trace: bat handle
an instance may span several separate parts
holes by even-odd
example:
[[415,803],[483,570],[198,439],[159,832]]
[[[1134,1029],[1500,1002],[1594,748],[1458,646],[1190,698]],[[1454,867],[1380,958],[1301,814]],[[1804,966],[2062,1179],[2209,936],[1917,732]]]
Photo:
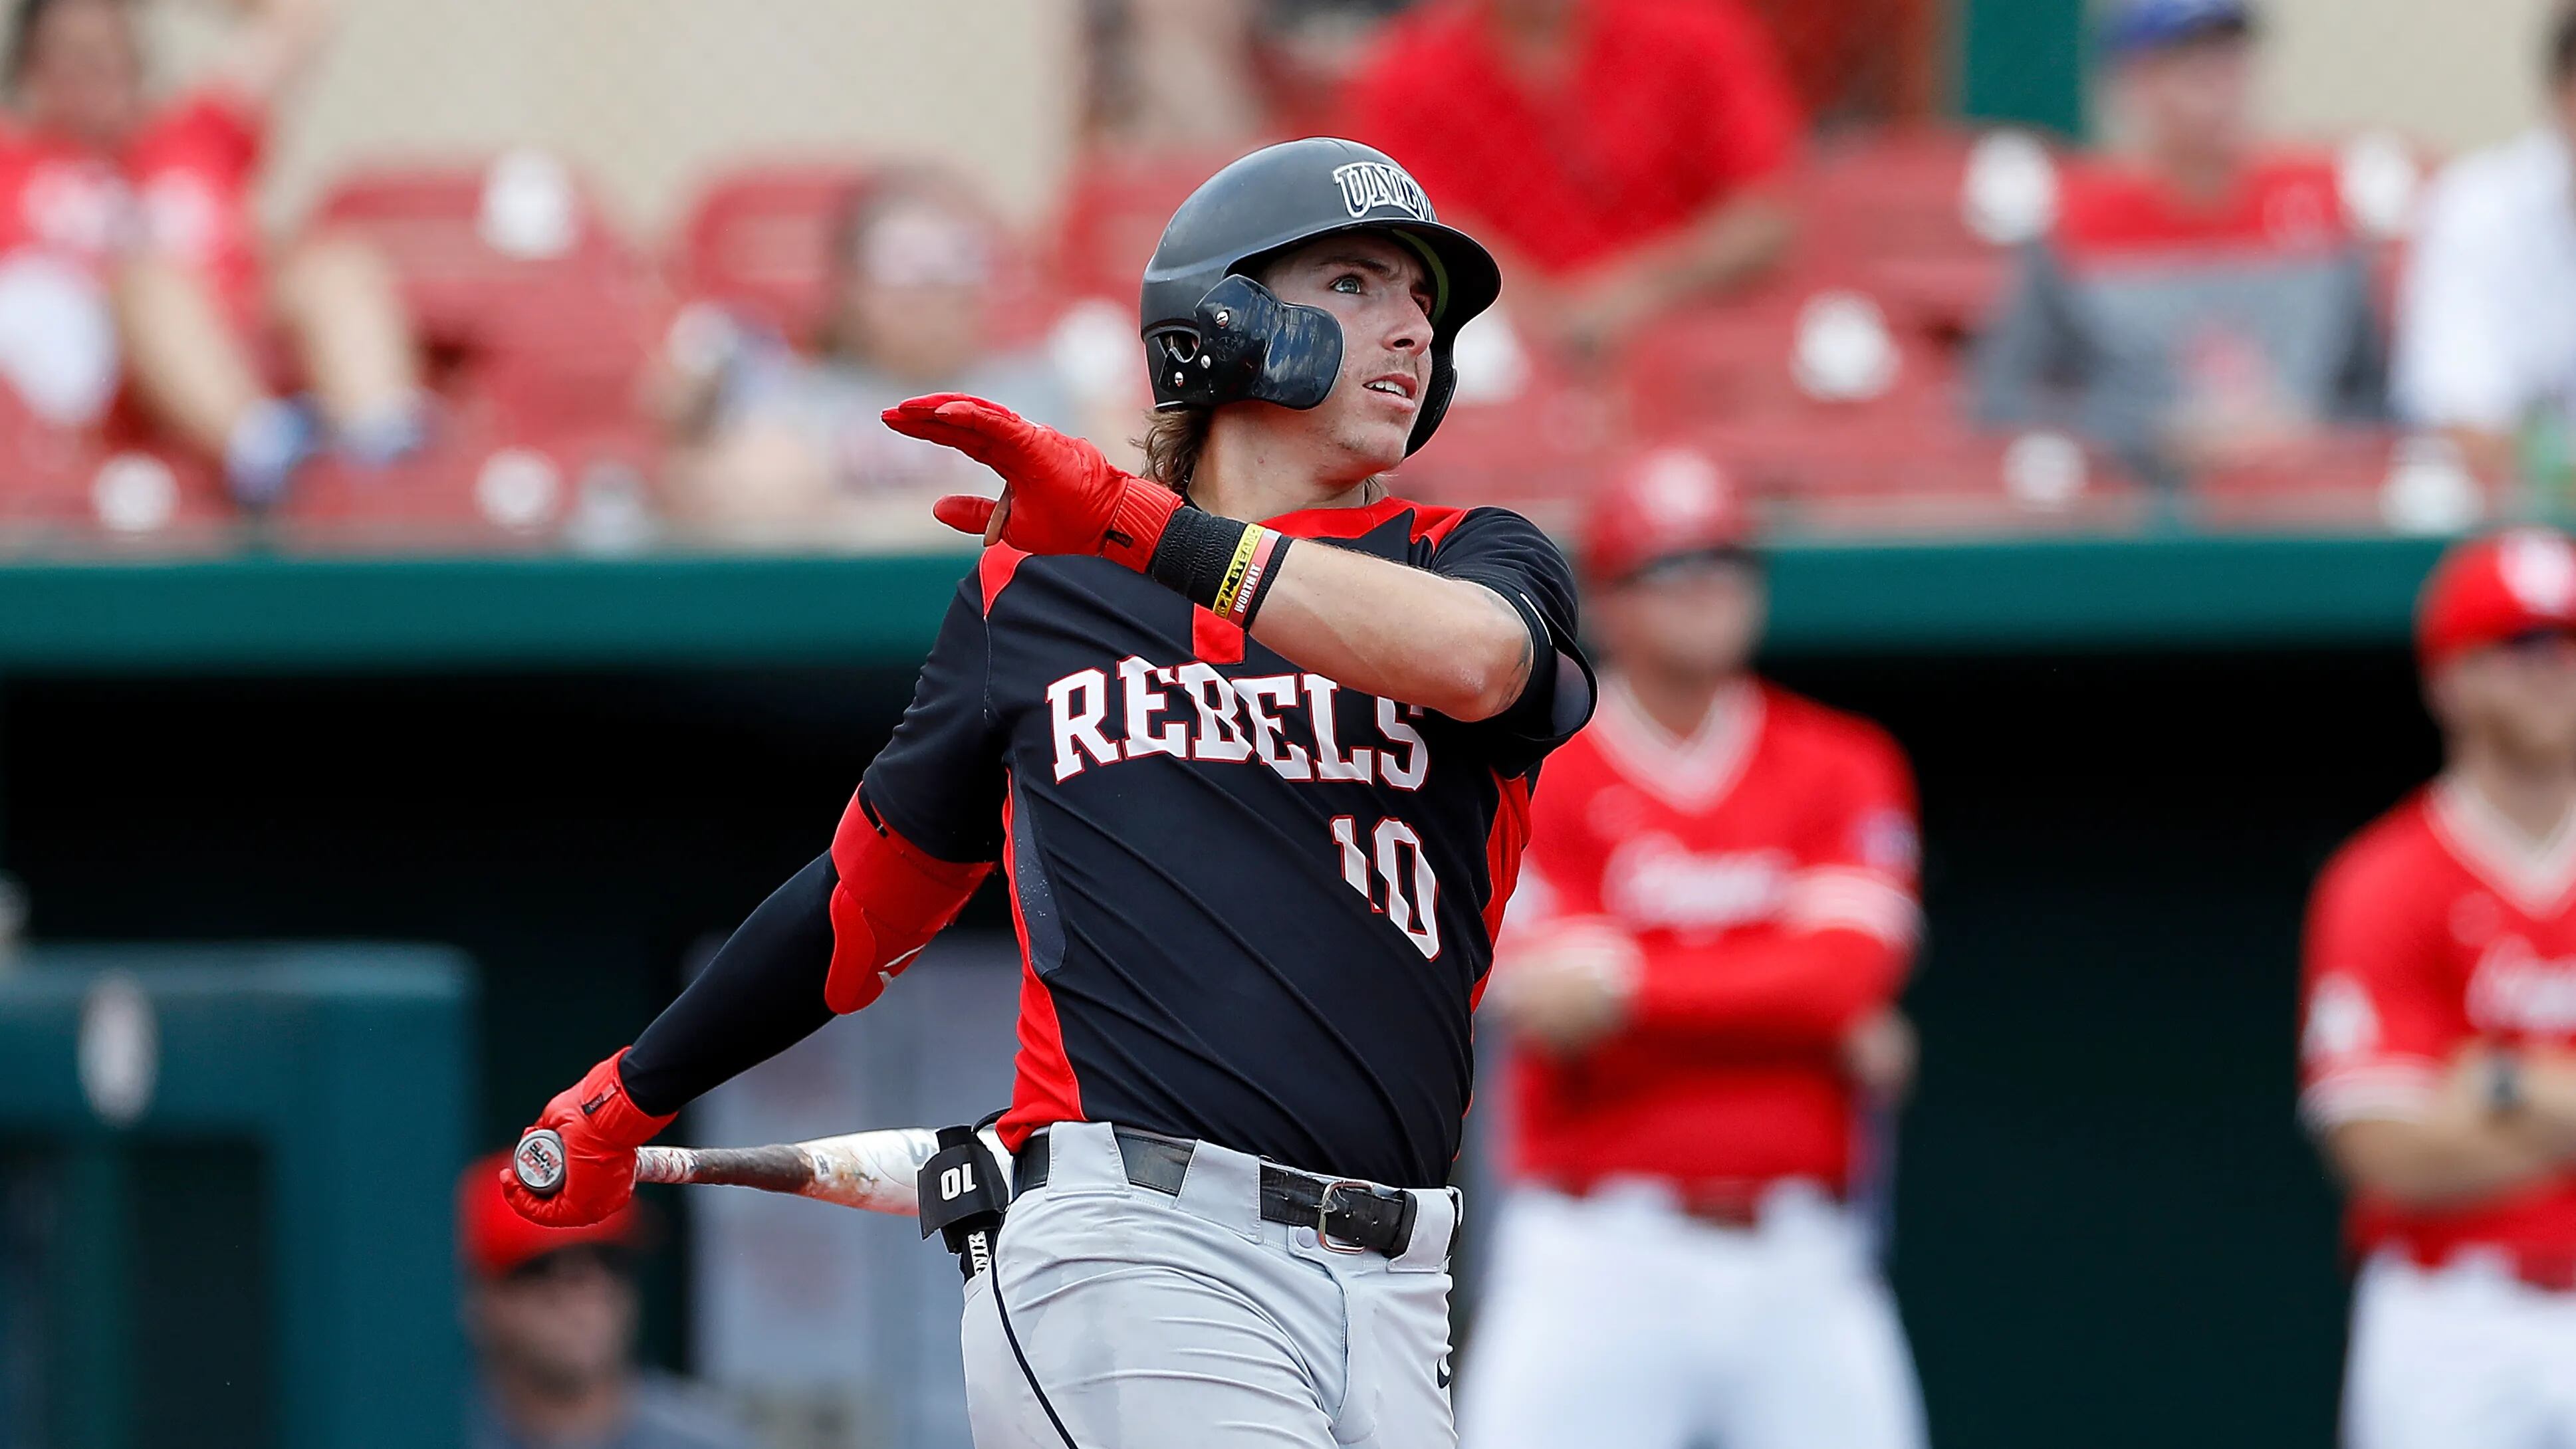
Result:
[[536,1128],[523,1135],[512,1154],[513,1171],[520,1185],[533,1196],[542,1199],[551,1197],[561,1190],[566,1176],[566,1152],[562,1137],[552,1129]]

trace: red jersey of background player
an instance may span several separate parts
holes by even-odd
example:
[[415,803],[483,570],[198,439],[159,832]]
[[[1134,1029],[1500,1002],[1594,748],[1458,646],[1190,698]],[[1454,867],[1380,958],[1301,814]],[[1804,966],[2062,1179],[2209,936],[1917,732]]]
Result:
[[[2459,1051],[2475,1042],[2576,1050],[2576,831],[2535,848],[2468,788],[2443,780],[2420,791],[2351,841],[2329,865],[2315,892],[2308,927],[2302,1111],[2319,1128],[2369,1116],[2410,1116],[2429,1108]],[[2576,1259],[2576,1172],[2563,1172],[2510,1194],[2437,1211],[2412,1210],[2362,1191],[2353,1195],[2348,1226],[2357,1251],[2393,1247],[2431,1265],[2466,1247],[2492,1246],[2543,1258]]]
[[[1607,1177],[1633,1175],[1674,1181],[1687,1195],[1747,1204],[1766,1184],[1795,1176],[1843,1190],[1853,1174],[1858,1087],[1847,1052],[1855,1028],[1888,1010],[1904,978],[1917,930],[1915,798],[1901,750],[1877,727],[1742,674],[1720,687],[1694,737],[1678,740],[1648,715],[1613,660],[1593,723],[1554,756],[1538,800],[1510,931],[1537,952],[1551,934],[1613,929],[1632,943],[1619,1026],[1577,1050],[1516,1053],[1517,1168],[1525,1176],[1580,1194]],[[1596,582],[1629,576],[1659,558],[1744,548],[1745,523],[1721,474],[1695,453],[1669,449],[1624,472],[1604,494],[1587,547],[1587,571]]]

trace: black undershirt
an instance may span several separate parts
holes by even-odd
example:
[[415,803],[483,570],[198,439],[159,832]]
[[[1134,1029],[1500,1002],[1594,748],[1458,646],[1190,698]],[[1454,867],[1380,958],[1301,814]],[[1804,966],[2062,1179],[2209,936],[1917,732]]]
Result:
[[620,1070],[629,1098],[638,1109],[655,1116],[671,1114],[712,1088],[794,1045],[834,1018],[824,994],[834,944],[828,904],[838,876],[828,852],[806,866],[755,909],[676,1000],[647,1027],[627,1053]]

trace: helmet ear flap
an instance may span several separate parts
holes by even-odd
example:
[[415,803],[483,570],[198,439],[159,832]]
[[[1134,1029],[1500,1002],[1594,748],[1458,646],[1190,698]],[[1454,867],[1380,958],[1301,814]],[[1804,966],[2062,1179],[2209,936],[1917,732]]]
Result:
[[1341,370],[1343,339],[1337,320],[1321,308],[1284,302],[1262,284],[1240,275],[1230,275],[1208,291],[1197,306],[1191,328],[1168,328],[1152,335],[1156,391],[1163,404],[1214,406],[1249,399],[1299,410],[1315,408],[1327,398]]

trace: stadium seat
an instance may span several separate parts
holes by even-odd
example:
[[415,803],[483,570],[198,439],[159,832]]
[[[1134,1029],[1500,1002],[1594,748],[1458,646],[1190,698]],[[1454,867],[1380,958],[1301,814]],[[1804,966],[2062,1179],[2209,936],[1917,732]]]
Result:
[[2263,461],[2203,471],[2189,485],[2194,522],[2212,528],[2374,528],[2394,525],[2412,531],[2451,531],[2488,516],[2494,505],[2492,490],[2471,476],[2454,453],[2437,441],[2409,440],[2390,430],[2363,427],[2322,434]]
[[835,228],[841,212],[868,172],[862,164],[820,163],[751,166],[722,173],[699,194],[681,231],[674,280],[678,292],[691,301],[712,302],[792,337],[810,336],[825,306]]
[[1767,513],[1800,530],[1894,535],[1964,531],[2007,532],[2113,527],[2134,523],[2144,512],[2145,497],[2109,460],[2062,434],[1983,434],[1951,416],[1935,413],[1884,413],[1863,404],[1832,418],[1717,425],[1696,431],[1689,439],[1731,468]]
[[1974,331],[2009,275],[2008,244],[2034,234],[2054,217],[2054,173],[2044,147],[2021,133],[1995,132],[1982,136],[1956,128],[1921,126],[1859,133],[1823,143],[1798,182],[1805,268],[1864,287],[1883,299],[1898,325],[1956,338]]
[[[559,164],[535,152],[515,152],[479,164],[364,170],[341,178],[317,207],[311,226],[357,235],[383,251],[395,269],[416,322],[432,345],[483,354],[532,344],[618,350],[631,347],[657,303],[658,285],[640,255],[607,224],[586,188]],[[631,316],[639,321],[601,331],[602,323]]]
[[1173,211],[1198,185],[1239,154],[1231,150],[1141,151],[1098,149],[1076,159],[1055,224],[1054,275],[1058,287],[1069,297],[1102,296],[1133,303],[1143,272]]

